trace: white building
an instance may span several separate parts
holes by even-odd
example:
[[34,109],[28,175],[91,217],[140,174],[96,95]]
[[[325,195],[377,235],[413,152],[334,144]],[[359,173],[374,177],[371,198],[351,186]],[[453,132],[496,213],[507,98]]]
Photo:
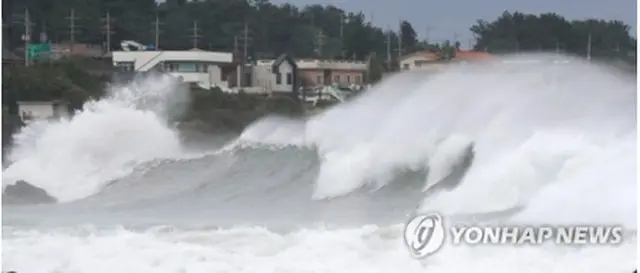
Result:
[[204,51],[195,49],[187,51],[116,51],[112,52],[114,66],[118,67],[123,71],[141,72],[160,71],[166,72],[183,80],[184,82],[197,84],[202,87],[207,89],[212,87],[229,88],[229,76],[235,68],[233,61],[233,53],[219,52]]
[[32,120],[42,119],[57,118],[68,116],[70,113],[67,103],[62,101],[18,101],[18,112],[20,117],[23,121]]

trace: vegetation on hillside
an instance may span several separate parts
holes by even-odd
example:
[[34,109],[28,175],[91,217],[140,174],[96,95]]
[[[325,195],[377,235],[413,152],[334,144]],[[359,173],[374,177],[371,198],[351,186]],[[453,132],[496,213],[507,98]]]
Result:
[[[4,26],[3,39],[11,48],[22,46],[23,25],[12,23],[19,20],[25,8],[29,9],[34,27],[34,41],[42,31],[46,31],[49,40],[56,42],[70,41],[69,15],[72,9],[78,18],[75,22],[75,42],[101,44],[106,41],[103,21],[108,11],[112,19],[111,49],[118,48],[121,40],[135,40],[145,44],[155,44],[155,24],[156,14],[160,22],[159,47],[165,49],[188,49],[193,47],[193,29],[196,22],[199,36],[197,47],[204,49],[243,52],[245,22],[247,26],[247,59],[270,57],[286,52],[298,57],[345,58],[363,60],[373,57],[380,62],[386,61],[387,37],[391,37],[391,52],[397,57],[398,37],[401,37],[403,54],[423,49],[439,49],[460,46],[460,41],[419,41],[411,22],[403,21],[392,31],[374,26],[362,12],[347,12],[334,6],[313,5],[298,7],[290,4],[276,5],[266,0],[201,0],[197,1],[167,0],[160,4],[153,0],[85,0],[81,1],[61,0],[32,0],[27,1],[7,0],[2,2]],[[592,56],[623,54],[635,50],[636,40],[629,35],[629,26],[619,21],[607,21],[595,19],[570,21],[557,14],[550,13],[538,15],[506,12],[492,22],[481,20],[469,28],[477,38],[474,49],[492,52],[510,52],[528,50],[558,50],[585,55],[589,33],[592,35]]]
[[225,131],[227,130],[240,131],[251,122],[259,118],[268,114],[277,114],[287,116],[301,116],[304,112],[303,107],[300,103],[289,96],[259,96],[249,95],[242,92],[238,94],[228,94],[217,88],[210,90],[198,88],[191,88],[191,95],[192,101],[189,110],[183,120],[186,125],[194,125],[201,130]]
[[74,59],[66,59],[56,62],[36,64],[28,67],[20,66],[10,69],[4,70],[2,74],[2,90],[3,106],[7,106],[10,113],[16,113],[15,101],[45,101],[62,99],[68,101],[74,109],[80,109],[85,101],[92,97],[97,98],[102,94],[107,78],[91,75]]
[[477,39],[474,49],[479,50],[485,50],[497,53],[509,53],[519,51],[557,51],[586,56],[590,45],[591,56],[595,58],[609,58],[632,59],[635,64],[636,39],[632,37],[629,31],[631,27],[620,21],[609,21],[594,19],[569,21],[556,13],[547,13],[536,15],[517,12],[513,13],[505,12],[494,21],[479,20],[470,29]]

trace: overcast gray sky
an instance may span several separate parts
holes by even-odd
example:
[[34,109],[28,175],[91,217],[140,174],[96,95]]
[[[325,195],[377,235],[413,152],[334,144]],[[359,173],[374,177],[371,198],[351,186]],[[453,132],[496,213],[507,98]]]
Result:
[[384,28],[388,27],[397,29],[399,19],[408,20],[422,39],[426,35],[429,27],[429,39],[434,41],[453,40],[456,33],[460,42],[466,47],[472,37],[469,28],[478,19],[492,20],[498,17],[504,10],[532,13],[554,12],[564,16],[569,19],[582,19],[595,17],[610,20],[621,20],[631,26],[634,37],[636,32],[636,0],[442,0],[438,1],[428,0],[271,0],[272,3],[280,4],[288,2],[297,6],[302,6],[310,4],[330,4],[348,11],[363,11],[369,18],[373,17],[374,24]]

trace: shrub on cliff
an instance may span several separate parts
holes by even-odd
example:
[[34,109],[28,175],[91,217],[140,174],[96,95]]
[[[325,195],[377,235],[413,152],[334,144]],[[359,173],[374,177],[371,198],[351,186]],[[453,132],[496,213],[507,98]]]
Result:
[[241,91],[236,94],[226,93],[218,88],[213,88],[209,90],[196,87],[192,87],[190,91],[192,100],[190,109],[184,121],[189,122],[197,122],[206,129],[239,131],[255,120],[263,116],[270,114],[279,114],[293,116],[303,114],[303,109],[299,103],[290,97],[284,96],[270,96],[252,95]]

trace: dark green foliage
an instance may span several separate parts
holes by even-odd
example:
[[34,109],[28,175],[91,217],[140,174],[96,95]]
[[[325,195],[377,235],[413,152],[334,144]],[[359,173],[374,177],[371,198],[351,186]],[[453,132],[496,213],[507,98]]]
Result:
[[209,90],[198,88],[191,88],[192,104],[188,113],[184,121],[188,123],[196,121],[205,123],[205,128],[200,127],[200,129],[223,130],[221,131],[229,130],[240,131],[247,125],[260,117],[270,114],[277,114],[291,116],[298,116],[303,114],[303,109],[299,102],[285,95],[265,96],[248,94],[241,92],[238,94],[231,94],[225,93],[221,90],[216,88]]
[[5,105],[13,107],[16,101],[42,101],[63,99],[69,102],[73,108],[80,109],[85,101],[90,98],[96,98],[100,96],[104,90],[104,80],[97,76],[92,75],[87,72],[87,68],[78,65],[77,60],[69,59],[49,63],[42,63],[36,64],[26,67],[20,66],[10,69],[4,70],[2,74],[3,78],[2,85],[3,105]]
[[490,22],[479,20],[470,29],[477,38],[475,49],[498,53],[507,53],[519,51],[536,51],[540,50],[565,52],[582,56],[586,56],[590,35],[591,37],[591,54],[592,58],[623,59],[630,60],[635,64],[636,39],[630,36],[630,27],[620,21],[609,21],[593,19],[569,21],[556,13],[546,13],[538,15],[505,12],[499,18]]

